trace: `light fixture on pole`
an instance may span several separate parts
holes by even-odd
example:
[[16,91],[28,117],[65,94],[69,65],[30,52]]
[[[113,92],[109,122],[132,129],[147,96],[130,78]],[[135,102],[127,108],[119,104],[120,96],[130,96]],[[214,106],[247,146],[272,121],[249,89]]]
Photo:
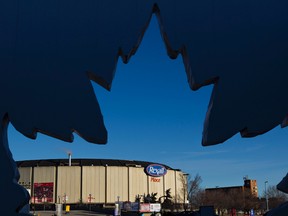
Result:
[[266,211],[269,211],[268,200],[267,187],[267,185],[268,181],[265,181],[265,192],[266,206]]

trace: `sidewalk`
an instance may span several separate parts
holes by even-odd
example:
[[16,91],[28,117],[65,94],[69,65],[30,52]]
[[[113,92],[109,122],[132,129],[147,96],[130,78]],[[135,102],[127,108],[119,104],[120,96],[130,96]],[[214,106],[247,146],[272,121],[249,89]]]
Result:
[[[97,215],[98,216],[112,216],[110,215],[100,213],[92,212],[93,211],[77,210],[71,210],[70,212],[66,214],[64,210],[64,212],[62,212],[62,216],[66,216],[64,215],[71,216],[89,216],[89,215],[93,216]],[[55,211],[35,211],[35,216],[53,216],[55,213]],[[30,212],[33,216],[34,211]]]

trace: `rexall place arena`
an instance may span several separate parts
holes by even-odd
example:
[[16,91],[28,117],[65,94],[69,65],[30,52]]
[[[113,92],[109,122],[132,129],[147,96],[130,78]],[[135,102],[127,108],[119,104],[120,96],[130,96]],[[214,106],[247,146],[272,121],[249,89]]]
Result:
[[178,169],[174,169],[166,165],[143,161],[120,160],[98,159],[73,159],[73,161],[70,156],[68,159],[34,160],[18,161],[17,163],[20,174],[19,184],[23,186],[30,192],[31,198],[31,203],[68,203],[72,204],[83,203],[94,203],[105,204],[114,203],[118,200],[135,202],[136,196],[147,194],[156,193],[158,198],[165,195],[165,191],[169,189],[173,198],[173,203],[184,203],[185,184],[186,178],[185,173]]

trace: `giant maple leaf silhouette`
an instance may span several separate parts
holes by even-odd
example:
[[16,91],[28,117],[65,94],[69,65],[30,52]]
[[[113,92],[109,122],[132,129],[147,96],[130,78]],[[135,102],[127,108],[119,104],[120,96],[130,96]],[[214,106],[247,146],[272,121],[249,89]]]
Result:
[[[266,132],[278,125],[287,126],[287,118],[288,104],[285,99],[288,88],[287,84],[288,74],[288,12],[288,2],[283,0],[271,1],[267,0],[261,1],[233,1],[225,0],[221,1],[205,0],[191,2],[189,6],[173,1],[163,1],[159,2],[160,14],[163,28],[162,32],[166,41],[169,55],[173,58],[180,53],[182,54],[190,87],[195,90],[205,85],[215,83],[207,113],[204,128],[202,145],[209,145],[221,143],[239,132],[245,137],[252,137]],[[174,12],[175,16],[171,16]]]
[[89,80],[93,80],[107,89],[111,88],[117,61],[120,55],[125,63],[137,50],[153,12],[157,15],[168,55],[172,58],[182,56],[190,86],[194,90],[209,84],[215,84],[205,120],[203,135],[203,145],[219,144],[239,132],[244,136],[249,137],[264,133],[278,125],[287,126],[288,103],[285,99],[287,90],[288,44],[288,3],[283,0],[242,0],[228,1],[204,0],[200,1],[176,0],[81,0],[13,0],[0,2],[0,71],[1,75],[0,94],[1,101],[0,110],[2,121],[2,146],[1,158],[7,162],[1,164],[1,170],[6,170],[8,174],[1,182],[1,190],[7,191],[6,197],[22,194],[18,201],[12,204],[7,202],[7,215],[16,215],[25,203],[25,193],[19,189],[11,189],[14,193],[8,193],[10,186],[4,189],[3,185],[15,184],[18,177],[17,170],[8,147],[7,134],[7,125],[10,121],[18,131],[31,138],[36,138],[36,133],[40,132],[67,141],[73,141],[72,132],[76,132],[89,142],[105,144],[107,137],[100,109]]
[[126,63],[137,48],[151,17],[153,6],[149,7],[145,2],[131,0],[124,2],[109,0],[88,0],[84,2],[76,0],[67,1],[51,0],[25,0],[0,1],[0,96],[1,100],[0,111],[2,122],[1,134],[3,138],[1,145],[1,172],[6,173],[6,177],[0,179],[1,191],[7,201],[5,214],[10,216],[19,215],[23,205],[28,202],[29,197],[25,191],[17,185],[19,175],[11,153],[8,146],[7,134],[7,126],[10,121],[21,134],[35,139],[38,131],[65,141],[71,142],[73,138],[72,132],[76,132],[87,141],[101,144],[107,142],[107,133],[105,129],[101,112],[89,79],[96,81],[105,88],[110,89],[117,61],[120,55]]

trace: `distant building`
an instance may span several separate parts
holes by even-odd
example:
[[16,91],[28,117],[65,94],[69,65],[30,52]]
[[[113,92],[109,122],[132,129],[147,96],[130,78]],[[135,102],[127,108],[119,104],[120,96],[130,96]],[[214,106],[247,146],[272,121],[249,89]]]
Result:
[[245,177],[244,182],[244,188],[249,189],[250,189],[251,194],[255,197],[258,197],[258,191],[257,182],[258,181],[254,180],[247,179]]
[[244,177],[244,185],[242,186],[237,186],[223,187],[207,188],[206,187],[205,192],[210,193],[214,192],[213,193],[218,191],[219,192],[223,192],[227,193],[232,192],[232,191],[237,193],[238,192],[250,192],[253,197],[258,197],[258,192],[257,181],[255,180],[251,180],[247,178],[249,177]]

